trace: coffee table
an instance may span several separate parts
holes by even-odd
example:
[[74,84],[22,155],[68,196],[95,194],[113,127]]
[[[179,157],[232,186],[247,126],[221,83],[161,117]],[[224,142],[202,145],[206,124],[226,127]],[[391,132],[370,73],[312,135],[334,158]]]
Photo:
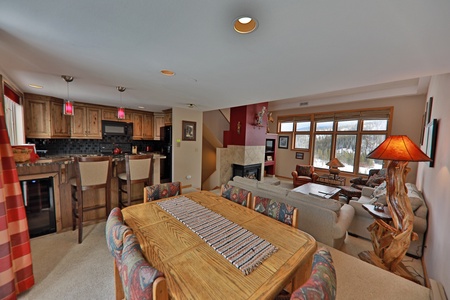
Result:
[[292,190],[292,191],[315,196],[328,199],[332,199],[339,200],[339,194],[341,190],[342,189],[334,187],[313,183],[306,183]]

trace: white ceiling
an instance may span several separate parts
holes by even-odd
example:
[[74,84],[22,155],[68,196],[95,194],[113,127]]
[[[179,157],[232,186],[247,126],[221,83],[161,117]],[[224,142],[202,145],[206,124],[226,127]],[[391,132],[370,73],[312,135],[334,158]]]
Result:
[[[1,0],[0,5],[0,71],[22,91],[62,98],[67,98],[67,87],[60,75],[70,75],[76,77],[69,87],[71,100],[115,106],[120,106],[120,95],[115,86],[123,86],[128,89],[122,94],[125,107],[156,111],[172,107],[186,107],[190,102],[203,111],[277,100],[284,100],[270,105],[272,109],[286,109],[299,106],[299,102],[307,102],[311,105],[350,101],[380,96],[426,93],[429,76],[450,72],[450,0],[383,0],[373,1],[349,0],[285,0],[281,1],[267,0],[173,1],[137,0],[133,1],[105,0]],[[257,19],[260,25],[253,33],[242,35],[235,32],[232,25],[234,19],[247,14]],[[160,75],[160,69],[172,69],[176,74],[173,78]],[[30,88],[27,84],[37,84],[45,87],[40,90]]]

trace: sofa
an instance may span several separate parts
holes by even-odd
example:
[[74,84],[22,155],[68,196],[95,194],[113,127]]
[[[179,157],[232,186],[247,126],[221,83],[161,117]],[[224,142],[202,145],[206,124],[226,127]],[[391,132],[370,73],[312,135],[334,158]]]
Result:
[[277,185],[273,182],[269,183],[241,177],[236,175],[232,180],[228,181],[228,184],[234,186],[250,191],[252,196],[258,196],[272,199],[298,208],[298,228],[310,234],[318,241],[331,247],[338,249],[342,246],[346,236],[347,230],[351,223],[355,212],[353,207],[347,204],[343,204],[337,200],[327,199],[295,192],[287,188]]
[[[362,204],[370,204],[381,203],[386,205],[386,180],[376,188],[363,187],[361,197],[357,200],[350,200],[349,204],[355,209],[355,215],[348,229],[350,234],[365,238],[371,240],[371,235],[367,228],[374,222],[373,217],[363,208]],[[427,229],[427,219],[428,209],[422,194],[413,183],[406,183],[408,194],[414,214],[413,230],[418,236],[418,240],[412,241],[406,254],[416,257],[422,257],[425,234]]]

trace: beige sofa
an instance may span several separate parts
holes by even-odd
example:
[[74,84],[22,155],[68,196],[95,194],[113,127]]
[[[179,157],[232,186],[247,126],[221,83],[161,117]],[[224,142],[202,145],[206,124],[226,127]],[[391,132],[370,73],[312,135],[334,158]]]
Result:
[[[386,205],[385,195],[386,197],[386,182],[384,182],[376,188],[367,187],[363,188],[361,197],[357,200],[350,200],[349,204],[355,209],[355,215],[348,230],[350,234],[356,235],[370,240],[370,233],[367,229],[368,226],[373,223],[374,219],[362,206],[364,204],[373,204],[376,202],[380,202]],[[421,257],[423,254],[423,247],[425,235],[427,228],[427,219],[428,209],[422,194],[413,183],[406,183],[408,193],[414,213],[413,229],[418,235],[418,241],[412,241],[408,250],[407,253],[415,257]]]
[[276,185],[237,176],[235,176],[228,184],[248,190],[252,192],[252,196],[259,196],[273,199],[297,207],[299,211],[299,215],[298,228],[312,235],[316,240],[329,246],[338,249],[342,246],[349,226],[354,215],[354,210],[351,206],[332,199],[326,199],[294,192],[289,189]]

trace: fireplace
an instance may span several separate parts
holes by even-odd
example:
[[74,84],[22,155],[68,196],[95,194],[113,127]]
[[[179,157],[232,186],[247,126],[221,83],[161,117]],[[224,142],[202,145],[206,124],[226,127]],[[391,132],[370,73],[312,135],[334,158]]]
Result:
[[235,176],[239,176],[252,179],[260,180],[261,170],[261,164],[241,165],[237,164],[233,164],[233,177]]

